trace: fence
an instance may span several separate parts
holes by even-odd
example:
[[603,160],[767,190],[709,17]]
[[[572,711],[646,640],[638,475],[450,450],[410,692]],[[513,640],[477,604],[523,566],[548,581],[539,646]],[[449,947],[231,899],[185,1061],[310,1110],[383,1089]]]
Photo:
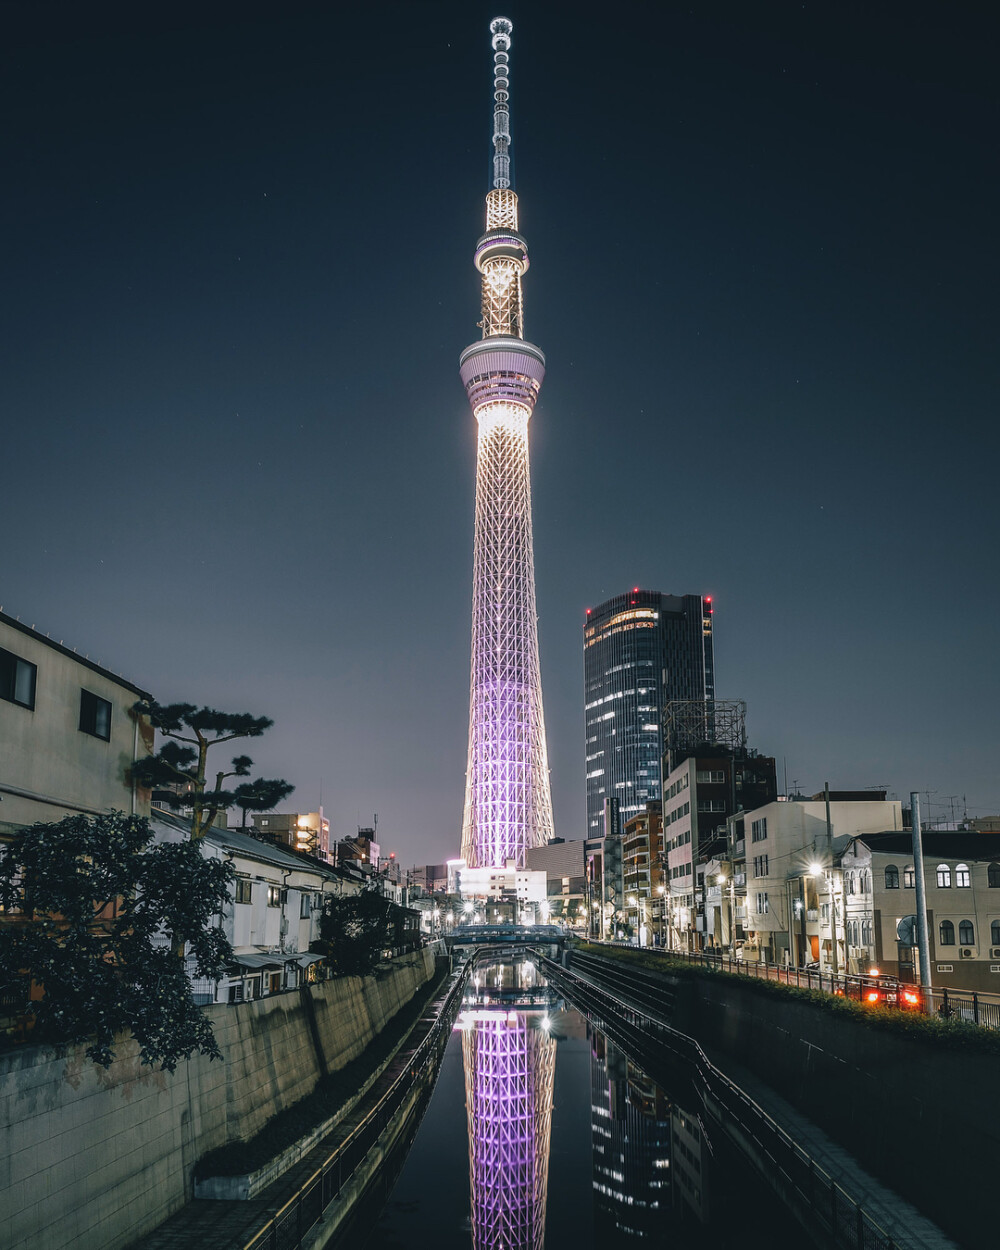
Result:
[[[586,981],[552,961],[536,955],[550,980],[562,986],[570,1001],[632,1053],[640,1065],[666,1050],[690,1068],[708,1109],[718,1121],[735,1127],[744,1151],[749,1150],[763,1174],[786,1204],[808,1214],[808,1223],[822,1225],[832,1245],[858,1250],[901,1250],[897,1242],[762,1108],[708,1059],[698,1042],[659,1019],[654,991],[643,1004],[621,997],[622,984],[617,969],[608,974],[615,977],[614,990],[594,982],[594,968],[588,965]],[[623,1036],[622,1025],[632,1032],[632,1046],[627,1031]],[[639,990],[646,996],[649,987]]]
[[450,1035],[453,1015],[459,1005],[471,962],[454,981],[444,998],[436,1006],[435,1019],[404,1067],[369,1111],[275,1215],[245,1243],[244,1250],[294,1250],[312,1226],[322,1219],[327,1206],[339,1196],[407,1099],[421,1083],[434,1074]]
[[[871,999],[886,1005],[917,1009],[921,1006],[922,992],[919,986],[899,984],[899,995],[886,997],[884,992],[889,980],[854,974],[833,975],[813,969],[768,964],[701,952],[687,952],[643,947],[643,952],[670,960],[676,960],[724,970],[735,975],[758,978],[864,1001],[872,993],[879,993],[880,997]],[[930,994],[932,1010],[945,1017],[961,1019],[984,1028],[1000,1030],[1000,995],[932,988]],[[601,942],[591,939],[592,944],[636,948],[621,942]],[[900,994],[905,1001],[895,1001]]]

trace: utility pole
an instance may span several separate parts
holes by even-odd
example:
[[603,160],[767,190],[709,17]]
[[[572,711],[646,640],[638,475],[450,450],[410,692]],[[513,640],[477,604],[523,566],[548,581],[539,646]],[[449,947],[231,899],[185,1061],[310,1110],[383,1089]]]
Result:
[[830,897],[830,914],[832,945],[832,973],[835,978],[839,973],[838,958],[838,947],[833,842],[832,826],[830,808],[830,790],[828,780],[824,785],[827,850],[829,869]]
[[929,938],[926,907],[920,812],[920,796],[918,792],[911,792],[912,849],[914,862],[920,976],[924,1011],[928,1014],[933,1013],[933,1006],[929,951]]

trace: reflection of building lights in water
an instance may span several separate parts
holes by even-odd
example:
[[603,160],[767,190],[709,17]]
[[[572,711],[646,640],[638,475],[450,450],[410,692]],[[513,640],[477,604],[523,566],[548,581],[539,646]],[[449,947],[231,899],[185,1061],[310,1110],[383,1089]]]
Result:
[[469,1137],[473,1250],[541,1250],[544,1240],[547,1181],[556,1043],[545,1026],[549,1018],[540,1019],[537,1013],[466,1011],[458,1018],[462,1036]]

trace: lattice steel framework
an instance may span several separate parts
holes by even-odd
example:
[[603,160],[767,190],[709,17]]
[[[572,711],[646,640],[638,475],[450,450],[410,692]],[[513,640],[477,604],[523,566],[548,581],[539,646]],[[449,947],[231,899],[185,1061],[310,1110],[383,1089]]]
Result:
[[475,264],[482,277],[482,339],[463,351],[459,368],[478,426],[469,748],[461,855],[471,867],[524,866],[527,848],[544,845],[553,834],[553,826],[538,653],[527,429],[545,371],[544,353],[523,338],[522,277],[528,267],[527,244],[518,231],[518,200],[510,185],[509,52],[512,23],[499,17],[490,24],[494,54],[494,179],[486,203],[486,232],[476,245]]
[[462,1034],[469,1135],[473,1250],[542,1250],[544,1242],[547,1185],[556,1043],[541,1026],[537,1012],[482,1012]]

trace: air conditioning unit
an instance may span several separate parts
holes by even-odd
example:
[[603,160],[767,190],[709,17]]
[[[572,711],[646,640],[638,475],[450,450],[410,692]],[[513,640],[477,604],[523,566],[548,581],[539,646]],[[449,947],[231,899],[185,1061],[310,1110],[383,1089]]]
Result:
[[968,947],[961,948],[961,958],[971,958],[974,953],[972,948]]
[[990,957],[994,959],[1000,958],[1000,947],[990,947]]

